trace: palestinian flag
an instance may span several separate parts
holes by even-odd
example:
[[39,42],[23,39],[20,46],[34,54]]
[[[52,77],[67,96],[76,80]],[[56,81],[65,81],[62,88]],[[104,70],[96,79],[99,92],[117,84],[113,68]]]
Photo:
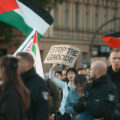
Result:
[[101,38],[112,48],[120,48],[120,32],[119,32],[117,33],[116,33],[104,36]]
[[33,31],[35,32],[31,32],[33,33],[31,37],[26,39],[24,42],[18,49],[14,54],[15,57],[17,53],[20,52],[27,52],[31,54],[32,54],[33,57],[35,62],[35,68],[37,73],[43,78],[44,78],[43,70],[41,58],[38,45],[37,40],[37,32]]
[[47,29],[53,22],[53,20],[51,16],[48,12],[43,9],[39,7],[34,3],[33,4],[32,0],[21,0],[24,2],[21,2],[17,0],[1,0],[0,3],[0,21],[8,24],[18,29],[23,32],[27,37],[33,30],[33,28],[34,30],[35,28],[38,33],[39,38],[44,34]]

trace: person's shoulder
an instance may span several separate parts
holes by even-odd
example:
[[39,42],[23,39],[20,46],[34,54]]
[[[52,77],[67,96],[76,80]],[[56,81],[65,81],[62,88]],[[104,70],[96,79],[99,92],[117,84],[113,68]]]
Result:
[[47,82],[41,77],[37,74],[35,75],[31,78],[29,78],[31,79],[25,82],[27,82],[26,85],[32,88],[37,88],[35,89],[42,88],[47,89]]
[[85,86],[85,88],[89,88],[92,84],[92,80],[91,82],[88,82]]
[[114,89],[116,89],[116,86],[112,81],[108,80],[109,86]]
[[40,76],[36,73],[36,75],[35,73],[33,77],[31,77],[31,80],[34,80],[34,82],[43,83],[45,83],[45,80]]
[[112,70],[112,66],[108,66],[107,69],[107,74],[110,74]]
[[75,93],[76,92],[76,88],[72,88],[69,93],[69,95],[71,95]]
[[88,91],[91,87],[92,86],[92,82],[90,82],[86,84],[84,88],[84,91]]

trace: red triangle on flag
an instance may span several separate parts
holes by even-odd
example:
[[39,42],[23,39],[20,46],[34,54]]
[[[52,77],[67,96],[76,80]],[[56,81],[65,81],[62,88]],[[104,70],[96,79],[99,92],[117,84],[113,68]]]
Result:
[[7,12],[13,10],[20,8],[19,7],[16,2],[16,0],[1,0],[0,3],[0,14],[5,13],[3,12]]
[[36,44],[37,44],[37,32],[35,32],[33,39],[33,43]]
[[102,39],[112,48],[120,48],[120,38],[113,37],[109,36],[103,36]]

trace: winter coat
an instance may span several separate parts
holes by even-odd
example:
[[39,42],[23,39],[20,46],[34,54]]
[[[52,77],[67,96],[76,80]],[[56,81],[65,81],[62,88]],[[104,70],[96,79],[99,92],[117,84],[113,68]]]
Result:
[[[109,80],[111,80],[115,85],[117,89],[117,95],[118,95],[118,104],[120,105],[120,70],[118,72],[115,72],[113,71],[111,66],[110,67],[109,66],[107,71],[107,76]],[[119,107],[120,107],[120,106]],[[120,108],[119,109],[120,109]]]
[[21,98],[16,88],[11,85],[8,85],[5,90],[3,94],[0,98],[0,120],[25,120],[25,116],[24,112],[25,114],[23,103]]
[[[116,104],[117,94],[115,85],[110,81],[108,80],[106,76],[103,76],[101,77],[100,78],[95,80],[91,83],[89,83],[85,86],[83,94],[83,98],[82,96],[79,100],[80,103],[77,105],[78,104],[74,105],[79,108],[82,107],[84,107],[80,109],[84,111],[81,111],[81,112],[85,111],[87,113],[94,118],[102,118],[100,117],[108,118],[104,120],[111,120],[111,115],[112,117]],[[82,101],[82,105],[81,103]]]
[[21,74],[21,76],[24,81],[24,83],[29,90],[30,90],[31,98],[31,102],[29,110],[27,112],[27,116],[28,120],[48,120],[49,111],[48,106],[48,96],[47,85],[45,81],[35,72],[34,68],[33,68],[29,70],[24,73]]

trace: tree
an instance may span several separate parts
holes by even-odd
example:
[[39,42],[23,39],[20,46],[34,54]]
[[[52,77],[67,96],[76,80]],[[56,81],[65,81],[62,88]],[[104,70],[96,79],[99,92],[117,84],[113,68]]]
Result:
[[13,28],[9,25],[2,22],[0,22],[0,40],[3,39],[4,39],[4,42],[9,43],[11,40],[12,35],[13,37],[12,29]]
[[37,4],[38,2],[38,4],[40,7],[48,9],[49,11],[57,5],[57,3],[61,3],[65,1],[66,0],[34,0]]
[[[33,2],[34,2],[41,7],[49,10],[49,11],[57,5],[57,3],[61,3],[65,1],[66,0],[33,0]],[[26,1],[24,0],[19,0],[22,1]]]

